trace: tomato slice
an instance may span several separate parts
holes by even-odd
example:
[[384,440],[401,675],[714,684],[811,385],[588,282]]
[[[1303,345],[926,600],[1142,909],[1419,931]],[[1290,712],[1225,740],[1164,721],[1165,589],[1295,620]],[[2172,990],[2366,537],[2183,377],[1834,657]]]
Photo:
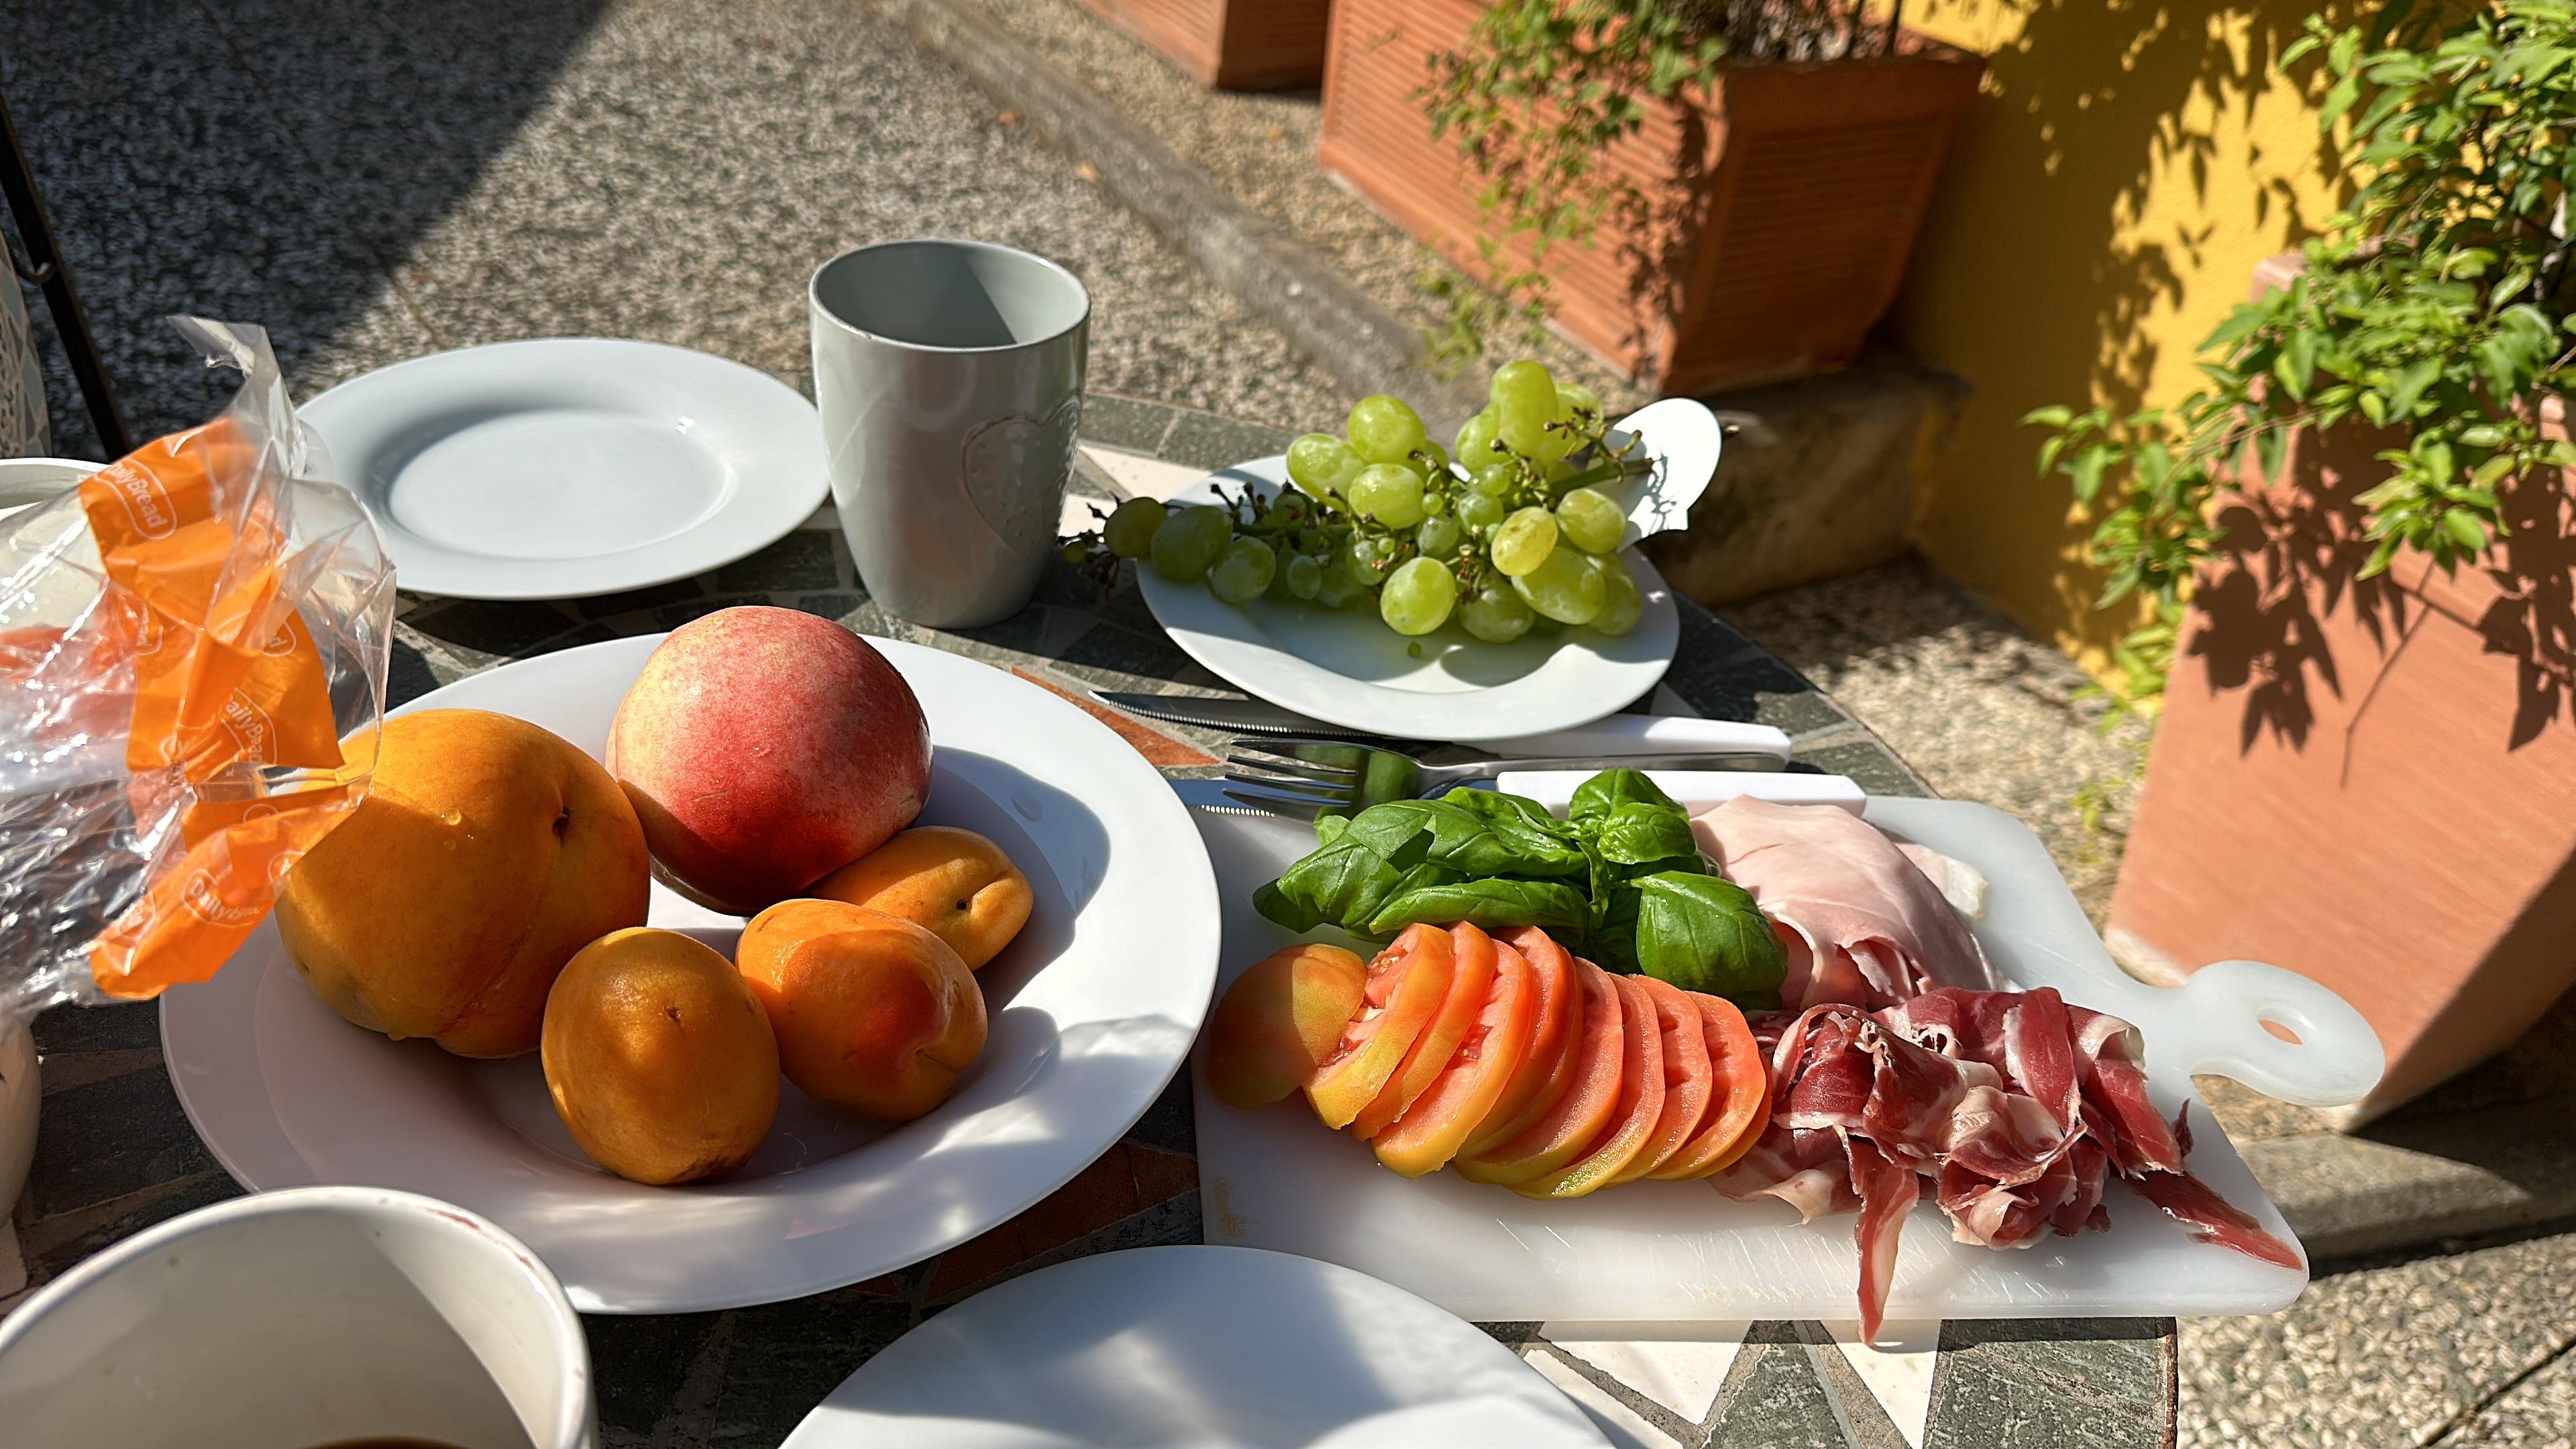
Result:
[[1709,1177],[1733,1165],[1761,1137],[1769,1118],[1769,1084],[1766,1061],[1740,1010],[1722,998],[1686,992],[1700,1012],[1715,1085],[1708,1112],[1697,1135],[1670,1160],[1647,1175],[1655,1180],[1693,1180]]
[[1583,990],[1571,956],[1541,928],[1526,925],[1502,933],[1496,938],[1521,954],[1536,976],[1537,1012],[1530,1040],[1507,1085],[1486,1116],[1474,1128],[1458,1155],[1473,1156],[1513,1138],[1552,1105],[1574,1078],[1578,1062],[1573,1048],[1581,1032]]
[[1538,975],[1521,953],[1498,940],[1494,981],[1478,1017],[1441,1074],[1395,1123],[1377,1135],[1372,1142],[1380,1163],[1409,1178],[1438,1170],[1458,1153],[1473,1126],[1482,1121],[1511,1081],[1526,1052],[1537,1017]]
[[1619,1172],[1649,1147],[1662,1114],[1666,1093],[1662,1056],[1662,1032],[1654,999],[1634,976],[1612,977],[1621,999],[1623,1026],[1618,1048],[1620,1085],[1610,1122],[1576,1159],[1550,1173],[1513,1184],[1513,1190],[1531,1198],[1569,1198],[1585,1195],[1611,1183]]
[[1239,975],[1211,1013],[1202,1063],[1210,1086],[1219,1101],[1242,1109],[1278,1102],[1295,1093],[1335,1048],[1349,1022],[1364,1008],[1367,967],[1357,955],[1332,945],[1300,944],[1277,951]]
[[1473,1158],[1456,1159],[1459,1174],[1473,1181],[1510,1185],[1545,1176],[1580,1156],[1599,1135],[1619,1104],[1622,1081],[1623,1003],[1612,977],[1590,963],[1577,961],[1577,975],[1584,991],[1581,1031],[1571,1044],[1578,1064],[1575,1078],[1535,1121],[1509,1140]]
[[1437,1014],[1408,1050],[1401,1065],[1373,1100],[1349,1124],[1353,1135],[1369,1141],[1396,1121],[1442,1074],[1476,1022],[1494,987],[1498,956],[1495,942],[1479,927],[1463,921],[1451,928],[1453,970],[1450,988]]
[[1380,1092],[1402,1064],[1410,1048],[1444,1005],[1455,970],[1451,934],[1437,926],[1415,925],[1408,928],[1368,965],[1361,1012],[1346,1025],[1334,1050],[1304,1086],[1310,1103],[1325,1125],[1337,1129],[1348,1125]]
[[1702,1017],[1691,995],[1657,978],[1640,975],[1628,979],[1643,988],[1654,1004],[1659,1032],[1665,1090],[1663,1109],[1644,1149],[1604,1185],[1616,1185],[1645,1178],[1676,1156],[1694,1137],[1712,1100],[1714,1083]]

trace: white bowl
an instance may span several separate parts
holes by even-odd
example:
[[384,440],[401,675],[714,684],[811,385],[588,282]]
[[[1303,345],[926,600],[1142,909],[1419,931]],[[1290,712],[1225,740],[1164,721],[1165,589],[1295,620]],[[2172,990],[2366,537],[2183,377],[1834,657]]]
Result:
[[435,1199],[377,1189],[322,1187],[237,1198],[186,1214],[115,1244],[54,1281],[0,1322],[0,1438],[13,1445],[116,1446],[120,1449],[271,1449],[400,1436],[456,1445],[592,1449],[596,1441],[588,1355],[581,1323],[553,1274],[522,1244],[484,1219]]
[[23,1269],[16,1257],[13,1230],[6,1216],[24,1186],[31,1163],[39,1115],[38,1060],[28,1024],[0,1025],[0,1295],[12,1294],[24,1286]]
[[0,518],[5,518],[23,508],[47,501],[100,469],[104,465],[83,460],[35,457],[0,459]]

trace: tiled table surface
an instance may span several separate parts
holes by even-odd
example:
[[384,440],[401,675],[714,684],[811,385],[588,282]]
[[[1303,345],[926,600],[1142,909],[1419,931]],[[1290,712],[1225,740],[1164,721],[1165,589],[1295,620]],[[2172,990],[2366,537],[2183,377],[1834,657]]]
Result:
[[[1589,1326],[1539,1322],[1481,1325],[1586,1407],[1618,1444],[1839,1449],[2147,1448],[2172,1444],[2175,1394],[2174,1328],[2170,1320],[2031,1320],[1895,1327],[1896,1351],[1851,1346],[1849,1326],[1796,1323]],[[1191,1101],[1183,1075],[1109,1152],[1028,1212],[923,1264],[844,1289],[764,1307],[703,1314],[588,1318],[605,1446],[773,1446],[848,1372],[922,1319],[1000,1279],[1062,1260],[1126,1247],[1202,1241]],[[1214,774],[1217,734],[1119,716],[1082,698],[1093,687],[1162,692],[1224,689],[1165,638],[1126,579],[1105,598],[1066,568],[1053,571],[1029,610],[991,627],[947,634],[899,622],[868,600],[827,512],[761,554],[697,579],[620,596],[544,605],[402,598],[389,693],[396,704],[494,664],[615,637],[662,631],[729,604],[776,604],[836,618],[863,633],[912,640],[984,660],[1077,699],[1172,775]],[[40,1285],[100,1247],[158,1221],[239,1192],[186,1123],[164,1071],[154,1006],[54,1010],[37,1022],[44,1095],[34,1177],[14,1212],[15,1252],[0,1232],[0,1310],[14,1302],[13,1279]],[[1926,794],[1914,773],[1802,678],[1704,609],[1684,603],[1680,652],[1654,708],[1776,724],[1794,737],[1798,761],[1856,778],[1874,793]],[[1169,493],[1206,470],[1281,448],[1285,433],[1161,404],[1096,396],[1087,408],[1069,521],[1126,492]]]

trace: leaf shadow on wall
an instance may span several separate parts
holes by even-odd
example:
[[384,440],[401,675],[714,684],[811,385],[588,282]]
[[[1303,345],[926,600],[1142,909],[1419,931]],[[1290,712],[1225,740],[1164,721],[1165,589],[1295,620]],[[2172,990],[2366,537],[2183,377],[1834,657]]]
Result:
[[2504,516],[2513,532],[2488,557],[2487,575],[2500,591],[2476,621],[2488,653],[2506,655],[2516,664],[2517,707],[2508,747],[2518,749],[2534,740],[2563,716],[2576,726],[2576,500],[2570,497],[2568,473],[2561,471],[2524,484],[2503,496]]
[[[2203,663],[2211,690],[2241,696],[2239,751],[2249,751],[2266,735],[2295,750],[2305,750],[2321,716],[2314,690],[2356,702],[2340,728],[2349,742],[2418,630],[2438,615],[2480,636],[2483,653],[2508,657],[2515,667],[2514,710],[2504,747],[2519,750],[2563,718],[2576,728],[2576,505],[2563,472],[2544,469],[2500,489],[2509,534],[2449,579],[2407,554],[2385,575],[2360,577],[2374,547],[2358,497],[2386,474],[2372,455],[2401,441],[2391,432],[2354,428],[2297,441],[2281,484],[2234,499],[2219,520],[2229,531],[2218,558],[2200,572],[2184,654]],[[2330,627],[2337,616],[2351,621],[2367,651],[2356,659],[2351,633]],[[2462,743],[2481,750],[2497,742],[2472,739]]]

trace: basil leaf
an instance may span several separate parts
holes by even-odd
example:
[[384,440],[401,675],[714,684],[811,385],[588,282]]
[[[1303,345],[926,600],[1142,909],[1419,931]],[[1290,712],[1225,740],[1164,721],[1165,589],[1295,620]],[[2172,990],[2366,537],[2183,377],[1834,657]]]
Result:
[[1362,842],[1347,837],[1295,861],[1279,879],[1255,892],[1254,905],[1259,914],[1300,933],[1328,923],[1352,929],[1367,922],[1404,885],[1405,873]]
[[[1450,791],[1439,803],[1477,818],[1513,860],[1506,873],[1547,876],[1581,874],[1587,869],[1588,859],[1574,827],[1557,819],[1533,801],[1495,791],[1462,787]],[[1455,863],[1455,853],[1441,857]]]
[[1515,823],[1553,839],[1571,842],[1578,833],[1568,822],[1558,819],[1536,801],[1495,790],[1462,786],[1454,788],[1441,797],[1442,802],[1470,811],[1497,823]]
[[1636,974],[1640,971],[1636,947],[1637,925],[1641,890],[1619,881],[1600,890],[1594,900],[1594,933],[1586,940],[1589,954],[1596,964],[1616,974]]
[[1696,857],[1697,845],[1687,816],[1676,807],[1630,801],[1584,819],[1583,831],[1605,858],[1619,865],[1639,865],[1676,857]]
[[1577,788],[1571,797],[1569,816],[1574,822],[1583,822],[1597,815],[1607,814],[1623,805],[1638,804],[1654,805],[1681,815],[1681,808],[1643,773],[1635,769],[1617,768],[1600,772]]
[[[1425,860],[1471,876],[1523,875],[1544,877],[1581,873],[1588,863],[1582,849],[1552,831],[1534,826],[1512,806],[1465,805],[1453,799],[1392,801],[1371,807],[1354,818],[1341,839],[1364,843],[1401,870]],[[1494,796],[1491,791],[1454,791],[1452,795]]]
[[1389,935],[1407,925],[1426,922],[1445,925],[1465,920],[1488,930],[1534,925],[1579,944],[1583,939],[1589,908],[1581,892],[1563,882],[1490,879],[1461,880],[1409,890],[1389,899],[1366,924],[1369,935]]
[[1719,876],[1666,871],[1638,877],[1627,885],[1635,892],[1634,939],[1636,960],[1641,971],[1684,989],[1731,997],[1777,991],[1785,978],[1785,951],[1748,892]]
[[1361,844],[1403,869],[1429,856],[1435,808],[1430,801],[1398,800],[1372,806],[1347,819],[1336,839],[1337,844]]
[[1252,904],[1259,914],[1292,931],[1301,933],[1312,930],[1325,922],[1325,917],[1311,909],[1310,903],[1301,898],[1293,898],[1281,889],[1279,880],[1258,886],[1252,896]]

